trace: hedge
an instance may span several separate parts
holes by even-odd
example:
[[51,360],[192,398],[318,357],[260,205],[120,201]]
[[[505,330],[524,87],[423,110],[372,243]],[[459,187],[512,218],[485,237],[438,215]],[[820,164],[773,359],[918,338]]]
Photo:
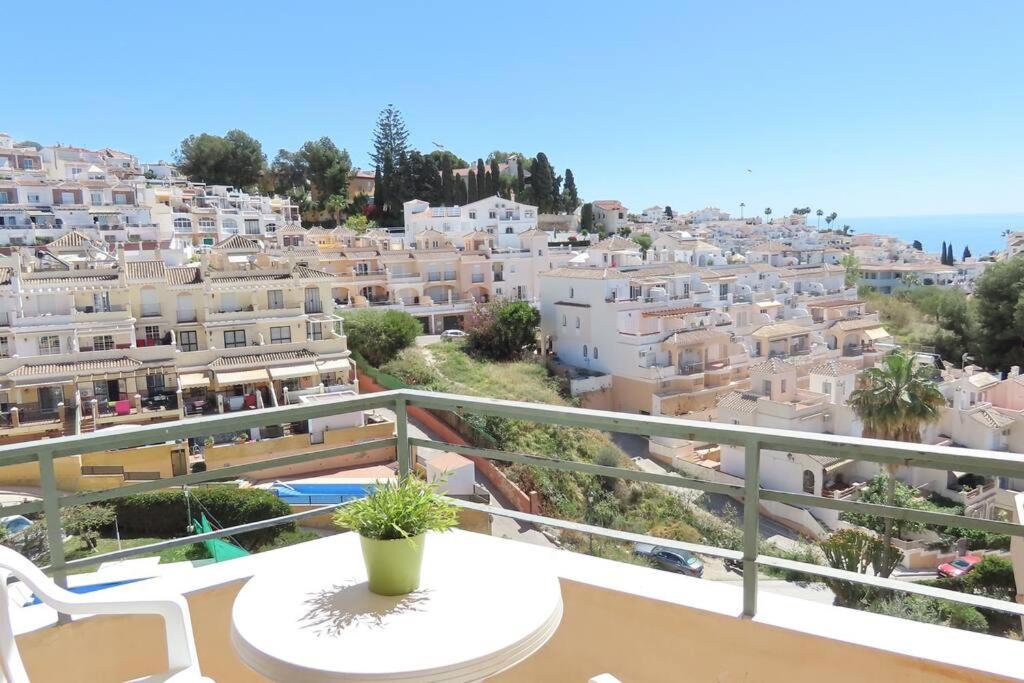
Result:
[[[271,492],[262,489],[248,488],[244,489],[220,485],[189,489],[188,494],[191,499],[191,515],[197,519],[204,510],[214,527],[227,527],[274,518],[290,514],[290,506]],[[161,537],[188,536],[189,507],[181,490],[164,490],[112,499],[104,503],[115,510],[119,528],[122,533]],[[251,550],[273,541],[283,532],[296,530],[293,522],[238,535],[235,539]]]

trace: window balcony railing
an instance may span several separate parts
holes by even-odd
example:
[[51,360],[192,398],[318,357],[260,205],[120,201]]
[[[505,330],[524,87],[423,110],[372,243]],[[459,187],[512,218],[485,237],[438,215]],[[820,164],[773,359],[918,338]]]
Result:
[[[143,492],[235,478],[246,473],[313,462],[319,459],[395,447],[399,473],[411,472],[417,448],[451,451],[476,458],[732,496],[744,502],[741,549],[732,549],[691,542],[682,542],[454,499],[455,505],[531,524],[535,524],[632,543],[647,543],[727,560],[742,565],[742,611],[748,618],[758,611],[759,567],[848,581],[880,589],[916,594],[1024,616],[1024,604],[762,554],[759,549],[759,501],[769,501],[797,506],[867,514],[878,517],[1024,537],[1024,525],[1015,523],[763,488],[758,483],[762,452],[767,450],[802,453],[910,467],[970,472],[1014,479],[1024,478],[1024,459],[1022,455],[753,427],[445,394],[403,389],[366,395],[346,396],[325,404],[277,407],[139,426],[131,430],[93,433],[0,446],[0,466],[39,463],[41,498],[5,507],[5,515],[41,515],[47,525],[51,564],[45,569],[64,585],[69,572],[128,557],[155,554],[169,549],[319,516],[346,503],[334,503],[271,519],[70,560],[65,556],[61,518],[63,509]],[[409,435],[408,407],[506,418],[542,424],[584,427],[611,432],[731,445],[744,448],[746,480],[735,484],[443,442]],[[390,409],[396,413],[396,435],[339,446],[268,456],[260,460],[107,489],[61,495],[57,488],[55,461],[68,456],[206,437],[372,409]]]

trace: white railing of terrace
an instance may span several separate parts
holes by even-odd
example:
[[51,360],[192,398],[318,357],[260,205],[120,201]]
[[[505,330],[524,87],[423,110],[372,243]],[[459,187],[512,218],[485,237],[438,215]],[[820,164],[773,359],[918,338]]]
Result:
[[[864,584],[877,588],[934,597],[1024,616],[1022,604],[760,554],[758,550],[758,500],[868,514],[878,517],[965,528],[1024,537],[1024,525],[948,514],[761,488],[758,484],[761,450],[769,449],[1024,479],[1023,455],[704,422],[472,397],[403,389],[341,399],[320,405],[287,406],[142,426],[126,432],[96,433],[0,446],[0,466],[38,461],[43,499],[3,508],[6,515],[44,513],[52,559],[47,571],[63,586],[69,570],[291,522],[318,515],[346,503],[331,504],[276,518],[73,560],[65,560],[60,519],[61,509],[153,490],[235,478],[246,473],[385,447],[395,447],[400,474],[412,471],[414,447],[435,448],[487,459],[736,496],[744,502],[742,550],[669,540],[458,500],[457,505],[527,522],[630,542],[649,543],[743,563],[743,614],[751,618],[757,611],[758,567],[768,567]],[[104,490],[60,495],[56,486],[54,459],[84,453],[175,441],[378,408],[390,408],[396,413],[396,436],[304,452]],[[408,407],[497,416],[538,423],[741,446],[745,449],[746,481],[741,485],[716,482],[409,437]]]

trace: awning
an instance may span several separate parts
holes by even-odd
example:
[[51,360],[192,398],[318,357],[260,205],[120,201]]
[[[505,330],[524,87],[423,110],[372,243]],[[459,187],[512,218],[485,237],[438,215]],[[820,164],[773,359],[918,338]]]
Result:
[[301,377],[314,376],[318,374],[317,366],[310,364],[303,364],[301,365],[296,365],[272,368],[269,369],[270,376],[274,381]]
[[121,213],[121,211],[115,208],[103,207],[90,207],[88,211],[90,214],[111,215],[117,215]]
[[875,341],[891,337],[891,335],[883,328],[879,327],[877,328],[872,328],[865,330],[865,334],[870,340]]
[[763,309],[766,308],[771,308],[784,306],[781,302],[775,301],[768,301],[764,302],[758,303],[758,306]]
[[52,211],[48,210],[31,210],[26,213],[30,216],[50,216],[54,215]]
[[240,384],[247,384],[264,383],[269,382],[269,378],[265,369],[251,369],[253,370],[230,371],[221,371],[215,372],[216,383],[221,386]]
[[205,387],[209,385],[209,378],[201,373],[184,373],[179,376],[179,384],[181,389],[187,389],[201,387]]
[[344,370],[349,370],[351,367],[351,361],[347,358],[341,358],[339,359],[328,360],[319,364],[318,369],[321,372],[334,372]]

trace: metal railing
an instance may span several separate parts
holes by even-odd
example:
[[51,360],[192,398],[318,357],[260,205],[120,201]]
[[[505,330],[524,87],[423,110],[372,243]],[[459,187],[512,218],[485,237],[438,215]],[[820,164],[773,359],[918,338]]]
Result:
[[[43,499],[5,507],[5,515],[44,513],[52,563],[46,569],[62,585],[69,570],[297,521],[324,513],[346,503],[335,503],[294,514],[68,561],[65,557],[60,519],[62,509],[160,489],[235,478],[246,473],[386,447],[395,447],[400,474],[411,472],[414,448],[434,448],[499,462],[514,463],[733,496],[744,502],[742,550],[671,540],[453,499],[456,505],[522,521],[629,542],[644,542],[743,563],[743,614],[753,616],[757,611],[758,567],[769,568],[858,583],[877,588],[917,594],[1024,616],[1023,604],[766,555],[759,552],[759,500],[833,510],[1024,537],[1024,525],[1014,523],[762,488],[758,482],[762,450],[777,450],[870,461],[885,464],[963,471],[1024,479],[1024,459],[1022,455],[678,419],[453,395],[405,389],[343,398],[320,405],[286,406],[141,426],[129,431],[100,432],[0,446],[0,466],[38,462]],[[157,480],[134,483],[111,489],[59,495],[54,464],[59,457],[196,438],[385,407],[396,413],[396,436],[308,451]],[[408,407],[508,418],[544,424],[591,428],[611,432],[733,445],[744,448],[745,483],[731,484],[409,437]]]

